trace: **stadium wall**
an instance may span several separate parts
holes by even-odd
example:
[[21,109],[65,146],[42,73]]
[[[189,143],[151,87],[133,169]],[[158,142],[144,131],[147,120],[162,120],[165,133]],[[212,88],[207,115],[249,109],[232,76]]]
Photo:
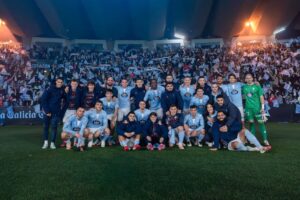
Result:
[[[0,114],[0,118],[4,119],[5,124],[8,125],[37,125],[42,124],[43,120],[43,113],[39,110],[38,106],[35,106],[31,108],[17,107],[12,109],[12,108],[7,109],[5,112]],[[299,123],[300,118],[300,114],[295,114],[295,104],[284,104],[277,108],[273,108],[268,112],[270,113],[269,122],[293,122],[298,121]]]

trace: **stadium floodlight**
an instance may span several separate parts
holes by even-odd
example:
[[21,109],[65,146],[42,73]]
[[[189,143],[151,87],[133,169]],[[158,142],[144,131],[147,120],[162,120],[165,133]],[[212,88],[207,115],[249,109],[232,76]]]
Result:
[[273,35],[275,35],[281,32],[285,31],[285,27],[281,27],[283,28],[278,29],[273,32]]
[[5,21],[4,22],[1,18],[0,21],[0,25],[5,25],[6,24]]
[[185,36],[181,34],[177,33],[176,34],[175,32],[174,37],[181,39],[183,39],[184,41],[185,37]]

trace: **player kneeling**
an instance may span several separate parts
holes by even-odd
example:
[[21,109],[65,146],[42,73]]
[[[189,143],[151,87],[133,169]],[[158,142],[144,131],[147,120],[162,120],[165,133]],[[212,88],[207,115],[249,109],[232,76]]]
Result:
[[63,131],[61,135],[62,140],[65,140],[66,142],[66,149],[69,150],[71,149],[71,139],[73,138],[77,138],[77,147],[81,150],[79,151],[84,151],[84,147],[85,141],[83,135],[88,121],[86,117],[84,115],[85,110],[81,107],[80,107],[76,110],[76,114],[71,116],[66,122],[63,127]]
[[152,112],[149,117],[148,121],[147,121],[143,130],[146,137],[147,145],[147,149],[152,151],[153,150],[156,148],[157,149],[160,151],[164,149],[165,149],[164,140],[164,131],[162,125],[159,124],[157,114],[154,112]]
[[204,124],[204,120],[202,115],[197,113],[197,106],[194,105],[190,107],[190,110],[188,116],[187,114],[184,120],[184,127],[186,135],[187,146],[192,146],[190,139],[191,138],[195,138],[195,144],[199,146],[199,147],[203,147],[201,143],[205,135]]
[[130,149],[134,150],[138,150],[141,148],[139,144],[140,142],[140,132],[141,132],[139,124],[136,120],[135,113],[133,112],[129,112],[126,118],[122,122],[118,124],[117,129],[118,138],[120,143],[124,150],[125,151],[129,151]]
[[[85,130],[85,137],[88,138],[88,146],[90,149],[93,145],[93,144],[97,144],[100,140],[101,142],[101,147],[105,147],[106,140],[109,138],[110,132],[109,128],[107,128],[108,122],[107,114],[106,113],[103,109],[103,104],[101,101],[97,101],[95,105],[95,108],[90,110],[86,112],[86,116],[88,120],[87,128]],[[96,139],[95,143],[93,143],[93,142],[94,137]]]
[[184,122],[183,115],[180,113],[178,113],[178,109],[177,109],[176,105],[171,105],[164,119],[164,121],[168,128],[169,144],[170,147],[172,147],[175,145],[176,139],[176,135],[178,135],[178,145],[179,149],[183,150],[184,148],[183,144],[184,136],[184,130],[183,125],[184,127]]
[[[237,138],[229,142],[228,146],[228,150],[235,151],[259,151],[260,153],[264,153],[267,151],[271,150],[271,146],[262,146],[254,135],[247,129],[242,129],[238,134]],[[256,147],[254,147],[244,145],[248,142]]]

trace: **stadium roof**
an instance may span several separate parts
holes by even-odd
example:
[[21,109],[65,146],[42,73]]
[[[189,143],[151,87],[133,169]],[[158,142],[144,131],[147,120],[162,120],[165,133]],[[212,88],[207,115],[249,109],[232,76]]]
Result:
[[[297,23],[296,17],[299,13],[300,9],[300,0],[20,0],[0,0],[0,18],[6,21],[10,29],[16,36],[23,37],[32,37],[36,36],[53,37],[58,37],[70,39],[99,39],[114,40],[119,39],[148,40],[168,38],[172,38],[175,32],[186,35],[189,39],[204,37],[220,37],[227,38],[239,34],[244,27],[245,22],[251,18],[255,20],[257,34],[271,35],[275,30],[281,27],[290,25],[292,22]],[[300,30],[299,24],[294,26]]]

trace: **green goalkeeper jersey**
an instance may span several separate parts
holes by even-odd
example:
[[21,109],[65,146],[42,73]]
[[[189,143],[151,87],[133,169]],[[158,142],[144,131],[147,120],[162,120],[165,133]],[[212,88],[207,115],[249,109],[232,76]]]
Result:
[[242,86],[242,93],[245,98],[245,108],[250,109],[256,109],[260,110],[261,108],[260,96],[264,95],[263,94],[263,91],[261,87],[261,86],[254,84],[250,85],[246,84]]

